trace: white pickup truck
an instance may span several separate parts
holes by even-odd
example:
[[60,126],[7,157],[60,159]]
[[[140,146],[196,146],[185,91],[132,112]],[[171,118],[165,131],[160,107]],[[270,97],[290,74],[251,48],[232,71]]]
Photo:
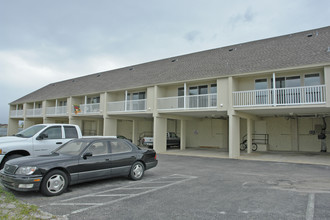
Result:
[[80,129],[78,125],[64,124],[39,124],[30,127],[20,132],[13,136],[1,137],[0,140],[0,169],[2,169],[6,161],[19,157],[24,156],[32,156],[45,155],[50,153],[57,148],[63,144],[73,139],[83,137]]

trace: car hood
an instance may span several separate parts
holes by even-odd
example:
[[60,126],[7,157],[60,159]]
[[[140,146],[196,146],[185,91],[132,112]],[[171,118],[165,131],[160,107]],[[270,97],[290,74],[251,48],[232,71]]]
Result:
[[0,144],[6,143],[17,142],[22,142],[27,140],[27,138],[18,137],[14,136],[8,136],[6,137],[1,137],[0,140]]
[[8,161],[7,164],[15,166],[20,166],[18,167],[25,166],[30,166],[43,167],[44,165],[51,164],[57,164],[64,161],[74,160],[77,156],[66,155],[60,154],[49,154],[51,155],[35,156],[31,156],[21,157],[14,159]]

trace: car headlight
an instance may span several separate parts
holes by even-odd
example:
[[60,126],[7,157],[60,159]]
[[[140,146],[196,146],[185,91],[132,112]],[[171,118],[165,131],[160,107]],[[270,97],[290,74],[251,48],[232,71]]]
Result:
[[37,167],[32,167],[29,166],[25,167],[20,167],[16,170],[15,174],[24,175],[30,175],[34,173],[36,171]]

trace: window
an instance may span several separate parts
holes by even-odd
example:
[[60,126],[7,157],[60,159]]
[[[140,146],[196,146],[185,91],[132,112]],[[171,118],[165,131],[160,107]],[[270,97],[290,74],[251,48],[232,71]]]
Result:
[[117,140],[112,140],[111,143],[111,152],[114,153],[118,153],[131,152],[132,150],[131,146],[124,142],[125,141]]
[[293,76],[291,77],[286,77],[285,86],[287,88],[293,87],[297,87],[301,86],[300,80],[300,76]]
[[307,86],[311,86],[311,87],[309,87],[305,88],[305,102],[310,103],[315,103],[322,102],[322,89],[315,87],[312,86],[316,86],[322,85],[321,84],[320,77],[319,73],[315,73],[313,74],[306,74],[304,78],[304,85]]
[[268,104],[268,97],[269,95],[267,90],[266,89],[268,88],[268,84],[267,79],[258,79],[256,80],[255,81],[255,90],[257,90],[255,96],[256,100],[255,98],[256,105],[263,105]]
[[64,126],[65,134],[65,138],[78,138],[78,136],[76,128],[72,126]]
[[316,73],[312,74],[306,74],[304,78],[304,85],[307,86],[316,86],[321,84],[320,80],[320,76],[319,73]]
[[211,84],[210,91],[210,92],[212,95],[210,97],[211,105],[212,107],[216,107],[217,105],[217,84]]
[[[281,78],[276,78],[275,80],[276,88],[285,88],[285,77],[279,77]],[[271,88],[273,88],[273,78],[271,81]]]
[[98,142],[93,142],[89,148],[88,148],[87,152],[91,152],[93,156],[108,154],[109,153],[108,148],[107,142],[103,141],[96,141]]
[[255,90],[260,90],[267,89],[268,87],[267,79],[258,79],[256,80],[255,81]]
[[137,92],[135,93],[128,93],[127,96],[127,109],[130,110],[144,110],[146,109],[146,105],[145,101],[140,101],[146,99],[146,96],[145,92]]
[[[184,97],[179,97],[178,100],[178,108],[183,108],[184,106]],[[184,87],[180,87],[179,89],[178,87],[178,96],[184,96]]]
[[59,104],[59,106],[67,106],[67,101],[60,101]]
[[[189,106],[190,108],[203,107],[207,107],[208,105],[208,103],[207,96],[203,96],[203,94],[208,94],[208,86],[206,85],[201,85],[203,86],[198,86],[190,87],[189,89],[189,93],[190,97],[188,98]],[[201,96],[198,96],[199,95]]]
[[47,135],[46,136],[45,140],[46,139],[62,139],[62,135],[61,126],[53,126],[55,127],[51,127],[44,131],[43,134]]
[[100,103],[100,97],[99,96],[97,97],[93,97],[87,98],[87,104],[96,104]]

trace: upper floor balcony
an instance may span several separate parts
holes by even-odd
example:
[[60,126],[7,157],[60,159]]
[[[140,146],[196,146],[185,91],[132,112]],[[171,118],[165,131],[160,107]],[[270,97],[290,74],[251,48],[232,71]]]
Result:
[[68,111],[67,106],[58,106],[54,107],[47,107],[46,110],[46,116],[66,116],[68,115]]
[[144,112],[147,110],[146,99],[140,99],[136,100],[118,101],[112,102],[108,102],[107,111],[110,114],[116,112]]
[[97,115],[101,113],[100,108],[100,103],[95,103],[91,104],[86,104],[74,105],[72,109],[72,113],[78,115]]
[[217,95],[216,93],[212,93],[210,94],[196,95],[180,96],[170,97],[158,98],[157,102],[157,106],[158,110],[180,110],[185,109],[189,110],[204,109],[213,109],[217,107]]
[[26,112],[26,117],[42,117],[42,108],[35,108],[31,109],[27,109]]
[[325,104],[326,100],[326,85],[319,85],[317,86],[307,86],[301,87],[283,88],[267,89],[259,90],[239,91],[233,92],[233,107],[251,107],[274,106],[281,106],[302,105]]
[[10,113],[10,117],[13,118],[22,118],[24,114],[24,110],[11,110]]

